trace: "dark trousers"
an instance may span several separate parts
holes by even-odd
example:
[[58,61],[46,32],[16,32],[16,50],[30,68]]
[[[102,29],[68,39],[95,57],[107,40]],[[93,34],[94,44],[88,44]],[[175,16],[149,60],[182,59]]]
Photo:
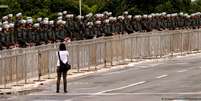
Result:
[[61,70],[58,66],[57,71],[57,90],[56,88],[57,92],[59,92],[60,86],[60,82],[62,74],[63,76],[63,83],[64,87],[63,85],[64,89],[64,92],[67,92],[67,79],[66,78],[67,74],[67,70]]

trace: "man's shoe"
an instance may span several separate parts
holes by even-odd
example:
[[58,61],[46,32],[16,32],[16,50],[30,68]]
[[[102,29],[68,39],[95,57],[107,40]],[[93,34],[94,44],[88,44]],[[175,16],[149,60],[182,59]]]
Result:
[[56,93],[59,93],[59,91],[56,91]]
[[68,91],[64,91],[64,93],[68,93]]

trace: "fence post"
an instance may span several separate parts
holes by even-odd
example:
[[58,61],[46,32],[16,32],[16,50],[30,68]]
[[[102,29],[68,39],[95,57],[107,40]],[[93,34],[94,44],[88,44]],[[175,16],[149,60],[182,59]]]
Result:
[[111,66],[113,66],[113,40],[111,38],[110,43],[111,47],[110,50],[110,54],[111,62]]
[[198,52],[200,52],[200,33],[198,31]]
[[172,38],[174,34],[170,34],[170,53],[172,58],[173,56],[173,48],[172,50],[173,46],[172,47],[173,43],[172,45],[173,41],[172,39],[174,38]]
[[[124,63],[124,54],[123,43],[123,39],[124,38],[120,37],[120,41],[121,45],[120,44],[121,48],[120,51],[121,49],[121,62]],[[120,64],[121,64],[121,63],[120,62]]]
[[181,31],[181,57],[183,54],[183,33]]
[[23,63],[24,63],[24,71],[25,75],[24,73],[25,77],[25,84],[27,84],[27,53],[24,54],[25,59]]
[[16,85],[13,86],[24,86],[19,84],[19,79],[18,70],[20,70],[18,66],[19,62],[19,60],[22,60],[17,58],[19,58],[19,56],[16,56],[16,67],[15,65],[16,71]]
[[3,59],[1,58],[1,54],[0,57],[0,68],[1,66],[0,71],[0,85],[4,84],[3,83],[3,69],[2,71],[3,65]]
[[151,44],[150,46],[151,42],[149,34],[147,37],[148,37],[148,57],[146,58],[152,58],[151,53],[152,49],[151,51]]
[[79,57],[80,54],[79,51],[80,53],[79,49],[79,45],[76,45],[77,53],[77,71],[79,74],[80,70],[80,58],[79,60],[80,55]]
[[130,43],[131,47],[131,61],[129,62],[133,62],[133,40],[134,38],[132,36],[131,41],[131,45]]
[[191,42],[190,38],[190,34],[188,32],[188,50],[189,50],[188,54],[192,53],[191,52],[191,45],[189,44],[191,44],[190,40]]
[[41,68],[41,66],[40,68],[41,64],[41,60],[42,56],[40,55],[42,55],[40,50],[38,50],[38,80],[36,81],[41,81],[41,74],[42,76],[41,71],[42,73]]
[[5,60],[7,59],[4,59],[2,65],[3,63],[3,77],[4,89],[6,89],[6,82],[7,84],[6,79],[6,75],[5,64]]
[[104,45],[104,52],[105,50],[104,54],[105,52],[104,57],[104,66],[106,69],[107,65],[107,59],[106,61],[107,57],[107,41],[105,39],[104,42],[105,40]]
[[138,46],[138,37],[136,35],[136,49],[135,47],[136,51],[136,55],[137,55],[136,59],[139,57],[138,54],[139,56],[138,51],[139,47]]
[[162,35],[160,36],[159,37],[159,47],[160,51],[159,55],[160,53],[160,59],[163,55],[163,51],[162,46],[163,44],[161,38],[162,37],[164,36]]
[[197,51],[199,54],[199,43],[200,37],[199,39],[199,34],[196,30],[198,38],[197,41]]
[[99,55],[98,57],[97,53],[99,42],[95,40],[94,47],[95,60],[95,72],[97,69],[98,61]]

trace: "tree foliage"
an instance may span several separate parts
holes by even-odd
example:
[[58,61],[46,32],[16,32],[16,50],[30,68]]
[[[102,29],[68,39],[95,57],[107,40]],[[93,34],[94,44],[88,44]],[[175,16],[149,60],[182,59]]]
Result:
[[[113,15],[118,15],[122,14],[122,12],[126,10],[130,12],[128,13],[135,14],[146,14],[164,12],[172,13],[177,12],[185,12],[190,13],[194,12],[201,11],[201,0],[196,0],[195,2],[191,2],[191,0],[82,0],[82,13],[85,14],[92,12],[93,13],[99,13],[107,10],[113,12]],[[54,17],[56,12],[67,10],[69,14],[70,13],[79,14],[79,0],[0,0],[0,5],[7,5],[10,7],[8,8],[0,8],[0,16],[7,15],[5,14],[11,13],[16,14],[14,13],[23,12],[24,15],[38,17],[40,16],[43,17],[48,17],[52,18]]]

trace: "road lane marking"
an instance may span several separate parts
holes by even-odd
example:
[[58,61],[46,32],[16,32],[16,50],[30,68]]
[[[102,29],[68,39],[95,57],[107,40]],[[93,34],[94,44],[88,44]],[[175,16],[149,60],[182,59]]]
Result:
[[188,70],[185,69],[183,70],[176,71],[180,73],[188,71]]
[[128,67],[132,67],[136,64],[131,63],[130,64],[129,62]]
[[120,90],[134,86],[140,85],[146,83],[148,81],[142,81],[140,82],[139,82],[125,86],[113,89],[111,89],[99,92],[94,95],[96,95],[109,92],[113,91]]
[[168,77],[168,75],[162,75],[155,78],[157,78],[158,79]]
[[[56,95],[63,96],[67,96],[65,95],[74,96],[87,96],[102,95],[201,95],[201,92],[185,92],[187,93],[182,92],[178,93],[180,92],[177,93],[171,92],[169,93],[103,93],[99,94],[95,93],[62,93],[58,94],[54,93],[48,93],[38,94],[28,95],[31,96],[58,96]],[[71,100],[73,99],[69,99],[67,100]]]
[[71,99],[66,99],[68,100],[63,100],[66,101],[74,101]]

